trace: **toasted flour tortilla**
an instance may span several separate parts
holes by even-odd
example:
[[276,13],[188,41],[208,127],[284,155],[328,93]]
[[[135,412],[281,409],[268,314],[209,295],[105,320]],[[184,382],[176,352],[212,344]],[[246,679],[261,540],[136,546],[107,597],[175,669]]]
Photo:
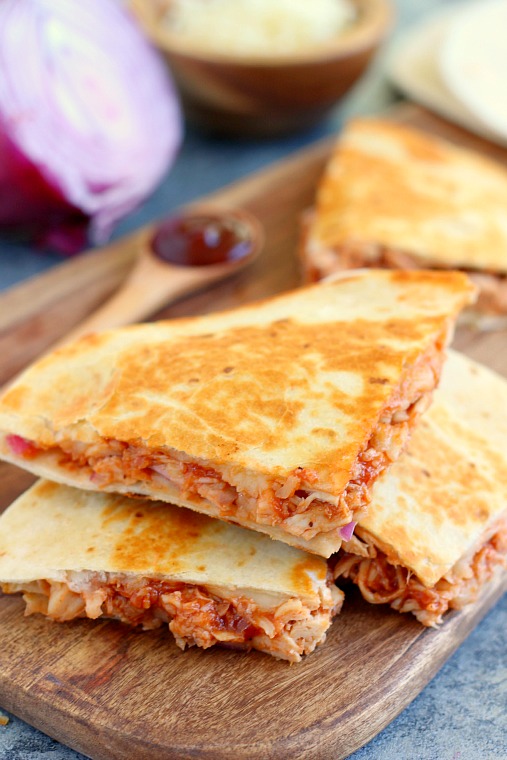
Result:
[[474,311],[491,318],[482,320],[483,326],[496,326],[493,319],[497,317],[500,326],[507,311],[507,169],[480,154],[460,148],[430,134],[390,121],[372,118],[351,120],[340,137],[319,185],[314,209],[307,217],[301,249],[304,268],[309,280],[320,279],[336,271],[366,266],[405,269],[426,267],[441,269],[452,268],[466,271],[474,278],[481,292]]
[[82,488],[140,495],[171,502],[264,532],[273,537],[327,556],[340,547],[342,530],[367,508],[370,487],[378,475],[399,455],[412,426],[431,399],[457,313],[473,297],[473,287],[463,274],[448,272],[396,272],[370,270],[345,276],[334,282],[305,288],[236,310],[202,317],[134,326],[90,336],[50,354],[29,368],[0,399],[0,456],[46,478]]
[[329,580],[326,561],[247,530],[171,505],[129,499],[123,496],[83,491],[41,480],[0,516],[0,584],[7,593],[24,592],[28,613],[40,612],[61,622],[78,617],[111,617],[150,629],[167,621],[179,644],[206,646],[221,642],[255,648],[295,662],[324,639],[332,617],[341,605],[342,595]]
[[415,612],[421,621],[430,624],[438,623],[448,606],[459,607],[475,598],[496,567],[507,560],[507,381],[486,368],[459,354],[451,352],[432,406],[415,431],[406,452],[376,484],[370,511],[358,524],[355,538],[345,546],[346,553],[338,559],[337,575],[354,578],[370,601],[389,602],[397,609]]

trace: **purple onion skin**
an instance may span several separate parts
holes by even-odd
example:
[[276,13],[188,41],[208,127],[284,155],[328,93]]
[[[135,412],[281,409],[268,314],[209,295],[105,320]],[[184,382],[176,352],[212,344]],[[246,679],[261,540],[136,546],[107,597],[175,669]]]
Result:
[[85,247],[88,241],[89,218],[78,209],[69,204],[61,192],[55,187],[51,186],[36,166],[14,145],[0,125],[0,228],[14,237],[32,241],[40,248],[50,248],[65,255],[72,255]]
[[[116,184],[109,170],[102,183],[100,177],[89,178],[83,170],[73,199],[72,181],[58,175],[58,161],[52,162],[53,150],[39,151],[39,160],[24,147],[17,125],[23,120],[23,130],[34,129],[29,141],[37,140],[38,116],[27,126],[31,93],[17,93],[18,100],[5,95],[17,87],[16,71],[5,65],[2,45],[9,32],[9,21],[23,3],[25,14],[42,10],[47,14],[52,5],[40,0],[2,0],[4,8],[0,7],[0,229],[11,236],[31,241],[38,247],[50,248],[65,255],[72,255],[85,247],[90,240],[93,244],[105,242],[116,222],[136,207],[154,189],[173,161],[181,141],[182,125],[179,106],[169,74],[128,13],[113,0],[87,0],[88,14],[97,13],[97,23],[111,23],[117,36],[123,34],[131,55],[139,58],[139,73],[133,82],[129,77],[129,97],[136,98],[136,88],[144,87],[144,93],[139,98],[142,107],[135,113],[133,155],[139,159],[126,165]],[[58,130],[62,129],[62,138],[74,140],[73,131],[59,114],[55,114],[51,125],[53,132],[51,139],[58,143]],[[55,6],[68,6],[65,10],[79,15],[81,0],[58,0]],[[112,155],[116,149],[110,125],[104,131],[104,144]],[[117,49],[106,51],[112,67],[122,68],[114,54],[124,54],[120,44]],[[74,174],[78,173],[86,162],[86,156],[82,153]],[[151,161],[139,160],[146,150]],[[109,189],[116,192],[114,199],[106,196]],[[44,148],[47,135],[42,133],[40,142]],[[20,51],[19,66],[23,65],[24,51]],[[117,147],[114,166],[118,166],[119,149]],[[153,102],[153,119],[148,107]],[[151,100],[147,104],[146,91],[150,93]],[[76,137],[76,152],[81,147]],[[36,61],[37,65],[44,66],[44,61]],[[21,83],[27,87],[27,77]],[[143,135],[144,144],[138,138]]]

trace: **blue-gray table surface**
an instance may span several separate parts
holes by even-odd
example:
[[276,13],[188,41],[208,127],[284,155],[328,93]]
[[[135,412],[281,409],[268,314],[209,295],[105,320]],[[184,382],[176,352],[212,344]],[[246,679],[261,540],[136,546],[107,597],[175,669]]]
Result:
[[[367,745],[352,755],[353,760],[507,760],[507,599],[505,595],[423,691],[395,720]],[[403,30],[434,9],[461,0],[397,0],[397,25],[394,35],[367,74],[326,123],[309,133],[287,139],[241,142],[205,137],[189,130],[176,163],[159,188],[143,206],[124,220],[115,233],[115,237],[126,233],[197,197],[208,193],[292,153],[327,134],[336,132],[344,119],[357,114],[377,113],[397,99],[385,78],[385,63],[390,47]],[[58,743],[11,715],[6,728],[0,727],[0,760],[84,760],[84,756]],[[0,290],[62,262],[56,254],[38,252],[0,241]]]

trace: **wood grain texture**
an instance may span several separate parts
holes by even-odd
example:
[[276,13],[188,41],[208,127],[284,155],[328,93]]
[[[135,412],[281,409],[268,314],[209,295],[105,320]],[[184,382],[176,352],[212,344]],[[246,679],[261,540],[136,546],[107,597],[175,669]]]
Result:
[[[354,591],[348,594],[342,615],[335,621],[325,645],[299,665],[291,666],[258,653],[244,654],[221,650],[179,652],[167,630],[146,633],[132,632],[119,624],[84,621],[58,625],[39,617],[23,618],[21,600],[0,595],[0,698],[2,706],[50,735],[97,760],[151,760],[203,758],[300,758],[320,760],[345,758],[389,723],[419,692],[507,588],[505,573],[490,585],[480,601],[461,613],[451,613],[439,631],[426,630],[409,617],[365,604]],[[299,280],[296,247],[299,214],[312,200],[316,185],[332,143],[328,140],[206,199],[217,203],[248,208],[264,222],[267,242],[263,254],[253,267],[216,287],[172,306],[159,316],[172,317],[227,307],[296,286]],[[0,296],[0,383],[7,379],[79,321],[114,289],[125,275],[135,256],[135,237],[63,265]],[[507,376],[507,331],[482,335],[464,329],[457,335],[455,346]],[[392,112],[393,117],[480,149],[507,163],[507,153],[447,124],[416,107],[404,107]],[[33,477],[11,466],[0,465],[0,511],[33,481]]]
[[255,652],[248,654],[216,650],[180,652],[167,632],[134,633],[119,624],[85,621],[57,625],[37,616],[22,620],[22,602],[15,598],[1,599],[0,636],[3,644],[0,662],[1,705],[52,736],[97,760],[135,760],[248,758],[310,760],[340,760],[371,739],[412,700],[499,597],[506,584],[491,584],[480,605],[471,606],[465,613],[451,615],[439,631],[422,630],[418,623],[391,611],[371,607],[351,593],[324,646],[296,667]]

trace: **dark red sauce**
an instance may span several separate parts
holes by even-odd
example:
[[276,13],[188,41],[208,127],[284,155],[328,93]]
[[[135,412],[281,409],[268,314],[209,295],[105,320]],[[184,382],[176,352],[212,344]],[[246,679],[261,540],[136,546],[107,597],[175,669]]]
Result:
[[251,253],[255,244],[250,226],[240,215],[226,214],[222,215],[204,214],[174,217],[160,224],[151,241],[152,250],[156,256],[166,262],[181,266],[204,266],[240,260]]

